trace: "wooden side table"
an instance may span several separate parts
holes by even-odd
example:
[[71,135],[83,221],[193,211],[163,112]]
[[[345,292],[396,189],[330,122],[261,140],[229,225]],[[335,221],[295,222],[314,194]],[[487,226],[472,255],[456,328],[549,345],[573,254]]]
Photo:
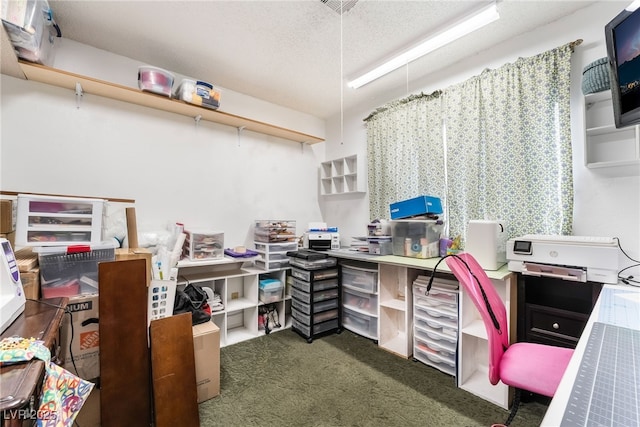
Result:
[[[10,427],[34,424],[36,420],[36,412],[38,408],[40,394],[45,372],[45,363],[40,360],[33,360],[28,362],[0,367],[0,410],[2,414],[2,426]],[[1,338],[17,336],[27,338],[35,338],[42,341],[51,351],[52,357],[56,355],[59,344],[59,330],[69,298],[53,298],[38,301],[30,300],[26,301],[24,312],[14,321],[0,337]]]

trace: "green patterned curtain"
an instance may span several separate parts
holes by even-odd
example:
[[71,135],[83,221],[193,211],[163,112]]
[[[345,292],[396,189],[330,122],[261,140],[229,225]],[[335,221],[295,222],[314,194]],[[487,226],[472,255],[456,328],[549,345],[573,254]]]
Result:
[[509,237],[530,233],[547,234],[570,234],[572,230],[573,201],[572,157],[570,127],[570,59],[575,42],[530,58],[521,58],[496,70],[486,70],[480,75],[446,89],[438,98],[427,98],[418,106],[411,99],[397,102],[375,112],[366,119],[369,167],[370,213],[372,218],[388,218],[388,203],[424,194],[442,197],[447,210],[446,215],[450,236],[465,235],[468,222],[474,219],[499,219],[507,222]]
[[400,101],[379,109],[367,118],[368,183],[370,203],[370,219],[390,218],[389,204],[423,194],[444,196],[445,183],[444,150],[442,134],[442,112],[440,92],[429,95],[422,94]]
[[573,46],[568,45],[525,59],[521,58],[496,70],[487,70],[480,75],[446,90],[443,105],[447,139],[447,161],[448,181],[447,190],[449,229],[451,234],[465,236],[468,222],[474,219],[498,219],[506,221],[509,236],[515,236],[529,233],[546,234],[570,234],[572,230],[573,192],[571,135],[570,128],[570,60]]

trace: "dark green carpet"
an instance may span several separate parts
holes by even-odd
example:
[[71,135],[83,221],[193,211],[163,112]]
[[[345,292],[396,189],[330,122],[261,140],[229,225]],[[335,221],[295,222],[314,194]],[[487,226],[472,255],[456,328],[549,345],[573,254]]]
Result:
[[[410,359],[406,360],[378,348],[374,342],[347,331],[318,338],[310,344],[293,331],[285,330],[230,346],[221,349],[221,395],[199,405],[201,426],[419,426],[487,426],[504,422],[509,412],[456,387],[453,378],[435,369]],[[533,402],[522,404],[512,427],[539,426],[547,406]]]

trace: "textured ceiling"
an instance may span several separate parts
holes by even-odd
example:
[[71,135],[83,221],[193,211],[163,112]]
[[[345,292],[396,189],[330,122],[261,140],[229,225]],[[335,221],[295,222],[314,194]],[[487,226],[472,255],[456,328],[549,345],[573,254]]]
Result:
[[[481,5],[481,1],[452,1],[360,0],[349,10],[341,15],[320,0],[255,1],[88,1],[48,0],[64,37],[184,75],[208,81],[229,89],[323,118],[340,113],[342,96],[345,110],[399,86],[406,78],[406,70],[399,70],[357,90],[346,88],[346,81],[400,49],[408,47],[426,35]],[[501,20],[410,64],[409,80],[418,79],[501,42],[572,13],[594,1],[532,1],[504,0],[498,3]]]

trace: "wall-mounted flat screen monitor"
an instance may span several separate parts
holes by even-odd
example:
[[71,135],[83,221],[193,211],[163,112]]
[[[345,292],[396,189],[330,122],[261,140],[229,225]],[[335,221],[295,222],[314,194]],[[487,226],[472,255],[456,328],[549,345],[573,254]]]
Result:
[[610,67],[611,85],[615,124],[617,128],[624,127],[640,123],[640,0],[637,0],[606,25],[605,32],[607,51]]

